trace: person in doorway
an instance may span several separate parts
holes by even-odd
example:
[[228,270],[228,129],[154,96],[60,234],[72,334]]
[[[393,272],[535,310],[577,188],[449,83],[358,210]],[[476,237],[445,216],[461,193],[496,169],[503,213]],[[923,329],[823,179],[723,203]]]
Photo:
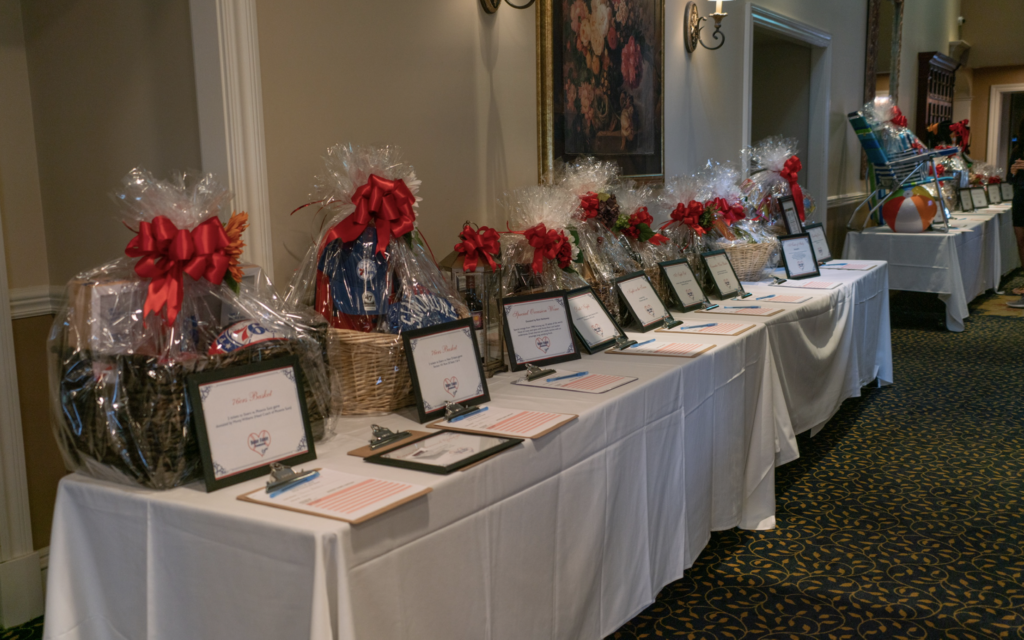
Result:
[[[1022,120],[1016,137],[1016,141],[1012,149],[1008,174],[1005,179],[1014,185],[1014,195],[1012,203],[1012,218],[1018,251],[1024,266],[1024,120]],[[1022,297],[1009,303],[1008,307],[1019,308],[1024,308],[1024,288],[1017,288],[1012,291]]]

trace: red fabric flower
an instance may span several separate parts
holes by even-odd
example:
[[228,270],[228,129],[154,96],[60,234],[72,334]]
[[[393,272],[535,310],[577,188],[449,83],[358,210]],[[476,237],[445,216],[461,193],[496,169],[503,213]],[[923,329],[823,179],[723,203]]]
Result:
[[631,215],[628,222],[629,226],[623,231],[626,235],[635,239],[640,237],[640,229],[638,228],[640,224],[646,224],[649,226],[653,222],[653,218],[649,213],[646,207],[640,207]]
[[988,184],[997,184],[1001,183],[1001,178],[997,176],[992,176],[988,178]]

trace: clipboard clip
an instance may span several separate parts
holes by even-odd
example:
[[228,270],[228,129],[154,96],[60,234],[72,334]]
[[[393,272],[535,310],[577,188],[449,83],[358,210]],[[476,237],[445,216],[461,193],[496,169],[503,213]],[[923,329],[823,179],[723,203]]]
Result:
[[551,374],[555,373],[555,369],[543,369],[531,364],[526,364],[526,375],[525,377],[526,381],[532,381]]
[[779,285],[786,282],[787,280],[783,278],[781,278],[777,276],[773,276],[774,282],[771,284],[778,285]]
[[389,429],[372,423],[371,428],[373,437],[369,440],[369,447],[372,450],[388,445],[411,436],[410,432],[405,431],[399,432],[394,432]]
[[712,304],[708,301],[704,301],[702,309],[705,310],[709,310],[714,309],[719,307],[719,305],[717,304]]
[[668,313],[664,318],[664,328],[669,329],[682,325],[684,321],[672,319],[674,318]]
[[618,335],[615,339],[616,345],[616,349],[621,351],[637,343],[637,341],[629,339],[624,335]]
[[450,422],[455,418],[477,412],[481,410],[480,406],[470,407],[466,407],[456,402],[448,401],[445,404],[445,419]]
[[295,472],[291,467],[275,462],[270,464],[270,479],[266,485],[266,492],[268,493],[286,488],[317,472],[315,470]]

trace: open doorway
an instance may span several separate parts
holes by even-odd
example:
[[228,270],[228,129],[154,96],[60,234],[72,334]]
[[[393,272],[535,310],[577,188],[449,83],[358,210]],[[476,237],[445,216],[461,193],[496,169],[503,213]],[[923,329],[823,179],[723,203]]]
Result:
[[1009,166],[1009,157],[1024,118],[1024,84],[1004,84],[990,86],[987,145],[985,161],[1005,171]]

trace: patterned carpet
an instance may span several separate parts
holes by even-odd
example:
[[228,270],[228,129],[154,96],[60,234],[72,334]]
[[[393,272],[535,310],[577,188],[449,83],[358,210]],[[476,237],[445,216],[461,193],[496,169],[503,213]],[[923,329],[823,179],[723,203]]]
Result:
[[2,631],[0,631],[0,640],[40,640],[43,636],[43,617],[40,617],[22,626]]
[[693,568],[681,580],[666,587],[654,604],[610,637],[616,640],[663,637],[694,638],[828,638],[1024,638],[1024,325],[1017,319],[981,315],[972,318],[963,334],[943,331],[940,310],[916,304],[911,311],[893,308],[893,344],[896,385],[848,401],[817,438],[800,440],[802,458],[777,470],[777,529],[769,532],[728,531],[715,533]]

